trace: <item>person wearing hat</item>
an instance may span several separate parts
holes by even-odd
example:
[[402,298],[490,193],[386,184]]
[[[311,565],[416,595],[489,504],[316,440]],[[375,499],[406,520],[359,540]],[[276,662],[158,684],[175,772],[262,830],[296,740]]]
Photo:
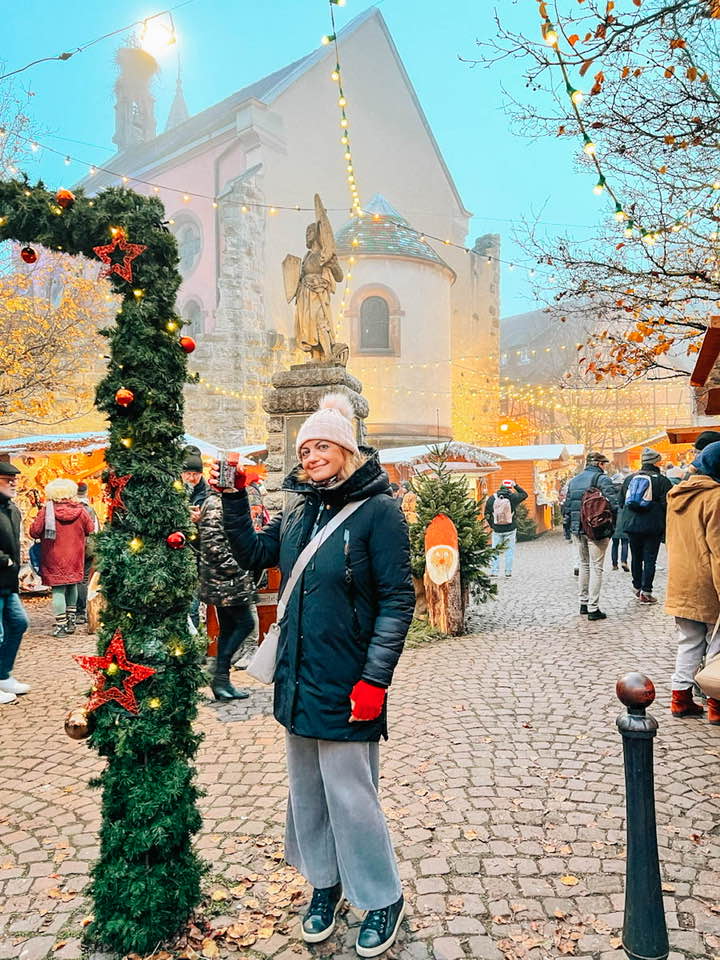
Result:
[[657,602],[652,593],[658,553],[665,536],[667,494],[672,488],[672,483],[660,470],[662,455],[656,450],[644,447],[641,457],[641,469],[629,475],[623,483],[620,495],[622,511],[621,526],[630,544],[633,591],[642,604],[653,604]]
[[[720,652],[720,516],[720,441],[705,446],[693,464],[694,472],[690,478],[671,489],[667,496],[667,529],[668,579],[665,604],[666,613],[675,617],[678,639],[676,663],[672,679],[671,713],[676,718],[702,716],[704,708],[693,699],[693,680],[704,658],[708,662]],[[708,697],[708,722],[720,726],[720,700]]]
[[[200,519],[201,509],[212,491],[203,475],[203,463],[200,449],[194,445],[187,445],[183,450],[183,467],[181,474],[190,505],[190,515],[192,523],[197,525]],[[190,614],[190,619],[197,629],[200,624],[200,597],[198,592],[192,599]],[[194,551],[199,570],[200,555],[199,550],[199,542],[197,537],[191,537],[190,546]]]
[[[599,607],[605,557],[617,517],[618,497],[614,484],[604,471],[609,461],[605,455],[599,452],[592,452],[587,455],[585,469],[570,480],[563,506],[563,515],[566,527],[570,532],[578,554],[579,572],[580,615],[587,615],[589,621],[606,620],[606,615]],[[587,537],[582,527],[581,514],[584,495],[592,487],[597,487],[608,503],[613,516],[613,522],[606,538],[594,540]]]
[[[282,487],[289,497],[287,508],[260,532],[253,529],[242,471],[237,473],[236,490],[223,491],[224,527],[239,567],[252,570],[279,566],[282,574],[281,595],[285,612],[281,619],[274,682],[274,717],[285,727],[289,785],[285,856],[313,885],[313,897],[300,925],[304,941],[315,944],[330,938],[343,897],[367,913],[357,936],[356,951],[362,957],[376,957],[394,943],[405,909],[399,872],[378,795],[379,739],[387,736],[387,695],[415,607],[407,525],[374,450],[357,445],[351,404],[344,394],[329,394],[303,424],[297,438],[298,464]],[[312,540],[317,547],[286,600],[282,593],[302,551]],[[323,530],[341,515],[341,523],[324,537]],[[217,464],[211,478],[218,479]]]
[[15,701],[18,695],[30,692],[30,685],[17,680],[11,675],[22,638],[29,624],[28,618],[19,596],[21,513],[13,501],[17,494],[17,478],[20,470],[7,461],[0,461],[0,704],[7,704]]

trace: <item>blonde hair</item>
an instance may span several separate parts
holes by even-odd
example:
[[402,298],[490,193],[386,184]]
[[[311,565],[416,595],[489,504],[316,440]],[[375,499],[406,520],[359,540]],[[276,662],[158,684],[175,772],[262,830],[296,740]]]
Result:
[[[351,451],[343,448],[344,458],[343,464],[338,474],[338,483],[344,482],[362,466],[367,462],[368,456],[360,452]],[[297,473],[297,478],[300,482],[305,483],[311,482],[309,474],[300,466]]]
[[56,501],[67,499],[74,499],[77,495],[77,484],[73,481],[67,478],[56,478],[48,483],[45,488],[45,495],[48,500]]

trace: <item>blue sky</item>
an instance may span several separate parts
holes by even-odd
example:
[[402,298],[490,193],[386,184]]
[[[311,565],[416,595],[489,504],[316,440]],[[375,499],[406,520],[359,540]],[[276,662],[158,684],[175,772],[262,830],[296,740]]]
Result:
[[[501,233],[503,260],[528,263],[512,235],[521,218],[540,214],[551,234],[569,227],[576,236],[586,237],[607,209],[592,192],[592,176],[575,170],[572,150],[568,141],[544,140],[531,142],[512,133],[504,107],[502,89],[524,96],[520,64],[509,59],[489,69],[468,67],[457,58],[476,56],[475,39],[491,39],[494,34],[494,5],[486,0],[457,0],[443,5],[434,0],[381,0],[380,6],[466,205],[475,214],[471,236],[487,232]],[[194,0],[174,13],[187,101],[191,114],[205,108],[249,82],[309,52],[329,29],[327,0]],[[114,53],[123,35],[99,43],[66,62],[43,63],[26,71],[17,79],[32,92],[30,114],[49,134],[44,139],[49,145],[88,161],[102,163],[112,156]],[[39,57],[58,54],[162,9],[162,3],[138,0],[117,4],[64,0],[55,13],[51,0],[27,0],[22,4],[4,4],[3,16],[5,68],[13,69]],[[501,291],[503,316],[533,308],[536,301],[525,270],[504,268]],[[51,188],[72,183],[87,169],[41,151],[26,168],[32,177],[41,176]],[[163,70],[156,86],[158,121],[164,124],[174,91],[177,56],[173,51],[161,59]],[[512,26],[536,33],[538,22],[535,0],[497,0]],[[361,0],[350,0],[336,11],[339,27],[368,6]]]

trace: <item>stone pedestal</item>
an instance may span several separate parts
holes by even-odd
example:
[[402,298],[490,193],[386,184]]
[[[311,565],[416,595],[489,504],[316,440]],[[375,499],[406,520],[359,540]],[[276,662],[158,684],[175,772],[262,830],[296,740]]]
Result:
[[283,508],[283,498],[280,492],[284,478],[297,462],[295,442],[300,427],[308,415],[316,411],[320,400],[326,393],[343,392],[351,402],[356,416],[358,436],[358,442],[364,442],[364,421],[369,411],[368,402],[362,395],[362,383],[341,366],[325,363],[305,363],[292,366],[289,370],[276,373],[272,379],[273,386],[265,394],[263,407],[268,415],[268,449],[266,486],[268,493],[265,504],[271,513]]

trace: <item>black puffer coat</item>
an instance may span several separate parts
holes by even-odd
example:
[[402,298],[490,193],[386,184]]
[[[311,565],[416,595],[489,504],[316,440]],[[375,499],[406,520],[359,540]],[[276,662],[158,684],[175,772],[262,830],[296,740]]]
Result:
[[[644,465],[641,470],[628,476],[623,483],[620,495],[620,502],[622,506],[622,525],[624,536],[630,536],[638,534],[664,539],[665,533],[667,502],[667,494],[672,488],[672,482],[654,465]],[[651,481],[652,497],[649,507],[644,510],[636,510],[625,503],[629,485],[633,477],[638,474],[648,475]]]
[[573,535],[581,534],[581,507],[584,494],[593,485],[597,486],[609,503],[615,522],[619,505],[617,489],[610,479],[606,476],[601,468],[595,465],[589,465],[581,472],[571,479],[568,485],[565,501],[563,505],[563,515],[568,529]]
[[200,542],[200,560],[199,565],[200,587],[199,596],[203,602],[217,606],[235,606],[255,601],[255,586],[252,574],[239,566],[232,553],[223,526],[223,510],[220,495],[212,492],[204,502],[202,507],[199,524]]
[[5,596],[19,592],[18,579],[20,564],[20,549],[21,515],[19,509],[8,497],[0,496],[0,596]]
[[295,472],[285,481],[284,490],[297,495],[287,510],[257,534],[252,527],[246,493],[223,495],[225,531],[237,561],[244,568],[254,569],[280,566],[283,587],[299,554],[311,537],[317,521],[320,529],[348,502],[370,497],[320,548],[306,568],[289,601],[282,623],[275,680],[274,709],[276,720],[296,735],[334,741],[376,741],[387,735],[386,708],[375,721],[350,723],[350,691],[360,678],[377,686],[389,687],[412,618],[415,600],[410,570],[409,545],[406,522],[377,459],[375,454],[337,489],[323,491],[297,480]]

